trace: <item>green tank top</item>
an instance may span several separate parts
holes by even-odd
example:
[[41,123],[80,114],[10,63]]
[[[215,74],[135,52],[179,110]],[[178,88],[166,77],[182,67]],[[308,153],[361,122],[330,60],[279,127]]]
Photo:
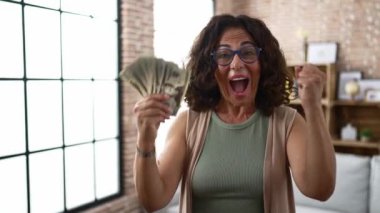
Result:
[[195,169],[192,181],[193,213],[227,213],[236,212],[243,213],[264,212],[263,201],[263,171],[266,139],[268,129],[269,117],[264,116],[260,111],[256,111],[248,120],[240,124],[228,124],[224,122],[213,112],[204,146]]

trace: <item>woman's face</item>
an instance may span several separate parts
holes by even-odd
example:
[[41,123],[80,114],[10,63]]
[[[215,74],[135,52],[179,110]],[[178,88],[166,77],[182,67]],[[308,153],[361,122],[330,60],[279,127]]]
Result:
[[[221,93],[223,98],[228,104],[232,104],[234,106],[252,106],[254,103],[260,77],[260,66],[258,58],[255,62],[253,62],[246,60],[243,61],[237,54],[234,54],[231,64],[227,64],[219,63],[215,72],[215,76]],[[229,52],[229,49],[234,51],[239,50],[244,50],[240,52],[249,58],[251,54],[256,54],[250,51],[255,46],[253,39],[244,29],[238,28],[230,28],[225,31],[222,36],[219,45],[217,49],[220,54],[220,58],[224,58],[223,51]]]

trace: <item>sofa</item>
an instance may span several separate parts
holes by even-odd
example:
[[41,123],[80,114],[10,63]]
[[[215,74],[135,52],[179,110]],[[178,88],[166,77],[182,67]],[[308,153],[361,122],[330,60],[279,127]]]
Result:
[[[337,173],[335,190],[332,196],[326,201],[322,202],[308,198],[302,194],[295,185],[293,187],[297,213],[380,213],[380,156],[362,156],[350,154],[336,153],[337,167]],[[172,201],[163,209],[155,213],[179,213],[179,191],[178,189]]]
[[296,212],[299,213],[374,213],[380,213],[380,156],[363,156],[348,154],[336,153],[337,165],[336,187],[333,194],[327,201],[322,202],[308,198],[301,194],[299,190],[293,186],[296,205]]

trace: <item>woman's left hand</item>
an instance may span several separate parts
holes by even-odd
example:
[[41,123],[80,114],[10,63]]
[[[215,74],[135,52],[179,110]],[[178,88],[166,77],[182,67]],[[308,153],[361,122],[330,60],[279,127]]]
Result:
[[309,64],[302,66],[295,67],[296,79],[298,86],[298,94],[301,101],[303,107],[320,106],[321,104],[322,95],[326,82],[326,74],[320,70],[316,66]]

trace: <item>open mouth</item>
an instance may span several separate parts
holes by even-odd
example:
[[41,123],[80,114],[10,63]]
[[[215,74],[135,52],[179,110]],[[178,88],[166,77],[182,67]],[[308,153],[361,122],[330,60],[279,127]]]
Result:
[[245,91],[248,85],[249,81],[249,79],[248,78],[240,77],[241,78],[236,78],[229,81],[231,86],[232,90],[237,93],[241,93]]

